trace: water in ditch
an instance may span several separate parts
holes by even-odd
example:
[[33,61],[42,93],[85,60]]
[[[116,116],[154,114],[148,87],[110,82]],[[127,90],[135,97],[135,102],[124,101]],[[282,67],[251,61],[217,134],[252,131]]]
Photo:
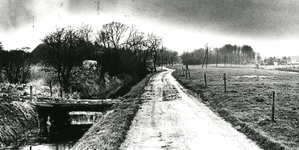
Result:
[[27,136],[25,140],[21,143],[22,146],[12,149],[21,150],[68,150],[72,148],[73,146],[83,135],[91,126],[94,123],[102,116],[102,112],[71,112],[69,113],[70,117],[70,120],[68,120],[69,123],[65,125],[57,127],[53,126],[51,122],[52,122],[51,118],[48,118],[47,123],[47,124],[37,129],[32,133]]

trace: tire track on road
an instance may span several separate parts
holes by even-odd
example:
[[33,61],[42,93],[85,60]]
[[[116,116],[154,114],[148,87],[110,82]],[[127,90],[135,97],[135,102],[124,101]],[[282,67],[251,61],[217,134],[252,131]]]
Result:
[[249,140],[242,134],[237,131],[229,124],[215,114],[207,107],[197,99],[185,93],[185,89],[177,83],[171,74],[172,70],[168,70],[163,72],[156,74],[150,81],[146,91],[143,95],[143,103],[140,108],[133,121],[130,129],[123,144],[121,145],[120,149],[128,149],[133,150],[148,149],[152,150],[157,149],[179,150],[183,149],[187,150],[192,149],[202,149],[206,150],[211,149],[233,149],[237,150],[244,149],[251,149],[256,150],[261,149],[256,144]]

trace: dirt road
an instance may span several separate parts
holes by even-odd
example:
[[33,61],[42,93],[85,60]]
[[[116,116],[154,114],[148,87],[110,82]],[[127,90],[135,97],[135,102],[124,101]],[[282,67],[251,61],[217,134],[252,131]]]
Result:
[[260,149],[257,145],[240,133],[229,124],[215,114],[197,99],[192,96],[185,93],[185,89],[173,78],[171,74],[172,70],[168,70],[154,75],[146,88],[146,92],[143,94],[144,102],[135,117],[125,140],[120,149],[138,150],[143,149],[154,150],[158,149],[197,150],[220,150],[218,149],[229,150],[256,150]]

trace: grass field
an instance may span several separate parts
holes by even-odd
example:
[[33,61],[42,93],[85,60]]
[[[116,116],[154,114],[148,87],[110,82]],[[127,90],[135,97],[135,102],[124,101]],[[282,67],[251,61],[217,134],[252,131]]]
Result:
[[[250,138],[258,142],[260,146],[266,149],[299,149],[299,73],[272,70],[249,68],[229,68],[219,67],[201,68],[201,66],[189,66],[191,77],[191,82],[183,76],[177,71],[172,74],[186,87],[199,94],[203,101],[221,116],[231,122],[237,129],[242,130],[239,125],[246,125],[246,130],[248,128],[252,129],[252,133],[244,133],[250,136]],[[272,99],[272,92],[275,91],[275,122],[271,121]],[[227,92],[224,94],[224,88],[223,73],[226,73],[227,81]],[[208,87],[205,87],[204,80],[204,72],[207,76],[207,83]],[[249,135],[255,133],[265,138],[260,139],[258,136]],[[280,143],[278,145],[274,143]]]

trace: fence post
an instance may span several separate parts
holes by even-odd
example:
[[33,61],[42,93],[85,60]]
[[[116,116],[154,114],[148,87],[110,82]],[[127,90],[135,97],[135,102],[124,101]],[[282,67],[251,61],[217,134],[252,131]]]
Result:
[[33,98],[33,88],[34,87],[30,86],[30,100],[34,99]]
[[60,90],[60,97],[63,98],[63,91],[61,87]]
[[191,79],[190,70],[188,68],[190,82],[193,81]]
[[188,78],[188,70],[187,69],[185,70],[186,74],[185,72],[186,78],[187,80]]
[[226,94],[226,76],[225,72],[223,77],[224,81],[224,91]]
[[178,75],[182,74],[180,73],[181,71],[179,67],[178,70]]
[[72,87],[70,85],[70,94],[72,94]]
[[205,85],[207,88],[207,86],[206,73],[204,73],[204,79]]
[[51,98],[53,93],[52,92],[52,82],[50,82],[50,94]]
[[274,121],[275,121],[274,112],[275,114],[275,91],[272,92],[273,97],[272,108],[272,113],[271,120]]

